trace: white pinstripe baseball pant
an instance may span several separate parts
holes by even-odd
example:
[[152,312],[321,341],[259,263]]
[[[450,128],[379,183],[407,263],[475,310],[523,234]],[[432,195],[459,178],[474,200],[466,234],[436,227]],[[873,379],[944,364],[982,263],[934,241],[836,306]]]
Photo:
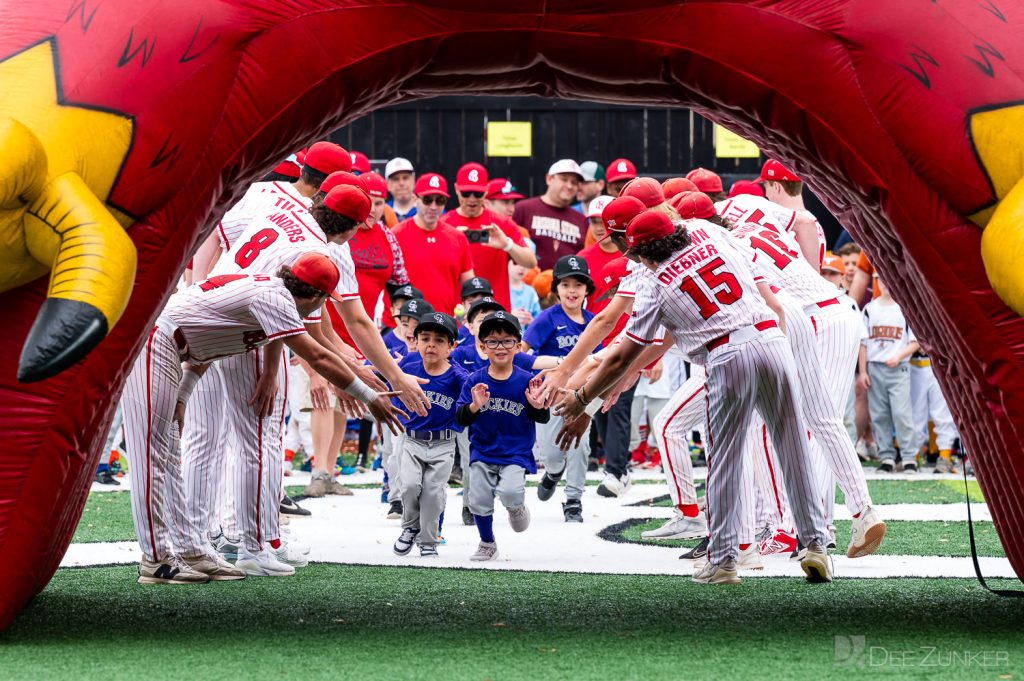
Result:
[[182,375],[181,362],[172,334],[174,329],[158,321],[158,326],[152,330],[127,380],[122,402],[131,488],[130,492],[133,522],[140,547],[146,558],[163,563],[171,553],[195,558],[204,552],[205,539],[191,521],[185,507],[180,466],[180,445],[177,423],[172,420]]
[[691,364],[691,375],[675,393],[654,420],[652,426],[665,468],[665,473],[671,499],[674,506],[696,504],[697,500],[688,441],[688,437],[692,430],[705,430],[705,371],[703,366]]
[[228,430],[224,390],[219,364],[215,361],[208,368],[199,381],[189,401],[185,418],[185,428],[182,439],[182,471],[187,511],[193,523],[208,537],[215,537],[220,531],[219,510],[227,460],[226,450]]
[[805,542],[818,540],[824,543],[827,532],[825,517],[820,504],[809,457],[795,362],[786,338],[777,328],[760,332],[750,326],[731,333],[731,340],[708,354],[706,385],[709,459],[707,512],[710,532],[709,561],[719,563],[730,557],[737,558],[746,510],[743,506],[744,469],[748,466],[748,456],[744,449],[752,414],[756,408],[765,419],[769,434],[777,449],[799,534]]

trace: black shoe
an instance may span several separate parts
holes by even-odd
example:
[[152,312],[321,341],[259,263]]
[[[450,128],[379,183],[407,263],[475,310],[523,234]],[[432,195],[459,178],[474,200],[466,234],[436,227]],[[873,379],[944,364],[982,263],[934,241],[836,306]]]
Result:
[[911,462],[903,465],[903,472],[917,472],[918,470],[916,463]]
[[113,476],[109,470],[104,470],[96,474],[94,479],[97,483],[105,485],[120,486],[120,482]]
[[890,460],[885,460],[879,465],[877,471],[887,473],[892,473],[895,469],[894,463]]
[[454,466],[451,471],[449,478],[449,484],[462,485],[463,483],[463,472],[461,467]]
[[354,466],[360,472],[365,472],[367,463],[368,455],[366,452],[359,452],[355,461]]
[[471,526],[475,525],[475,519],[472,513],[468,507],[463,507],[462,512],[462,520],[463,524],[467,526]]
[[282,500],[280,506],[280,513],[282,514],[298,516],[312,516],[311,511],[308,510],[301,507],[289,496],[285,495]]
[[805,547],[798,537],[797,546],[790,555],[790,560],[800,560],[800,555],[806,547]]
[[705,537],[694,547],[688,551],[680,555],[678,559],[691,560],[705,556],[707,554],[709,543],[709,539]]
[[391,501],[387,517],[390,520],[401,519],[403,515],[403,503],[399,500]]
[[582,502],[578,499],[568,499],[563,505],[563,511],[565,522],[573,522],[582,523],[583,521],[582,510]]
[[556,476],[552,476],[547,473],[545,473],[538,486],[538,498],[543,501],[549,500],[553,495],[556,487],[562,476],[562,472]]

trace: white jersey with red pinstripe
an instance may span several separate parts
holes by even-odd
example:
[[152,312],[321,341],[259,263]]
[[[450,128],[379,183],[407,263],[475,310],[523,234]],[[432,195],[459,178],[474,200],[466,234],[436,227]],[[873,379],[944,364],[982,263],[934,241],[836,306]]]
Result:
[[818,262],[810,264],[819,270],[825,253],[826,245],[825,236],[822,226],[809,211],[786,208],[763,197],[747,194],[742,194],[714,204],[720,216],[738,224],[752,223],[775,228],[778,231],[792,235],[794,226],[801,215],[815,220],[818,244]]
[[755,274],[762,273],[770,283],[785,291],[803,307],[836,298],[836,287],[822,278],[801,255],[799,246],[791,234],[787,232],[782,232],[771,226],[744,222],[731,231],[731,235],[742,242],[754,253]]
[[187,358],[191,363],[204,364],[220,358],[244,353],[277,338],[306,332],[305,327],[296,307],[294,299],[280,278],[264,275],[232,274],[215,276],[189,287],[171,298],[163,314],[175,323],[181,331],[188,345]]
[[630,340],[642,344],[650,343],[660,322],[673,335],[680,348],[692,357],[706,351],[706,412],[709,468],[707,510],[710,533],[708,560],[716,564],[738,556],[739,544],[752,538],[749,517],[752,513],[750,472],[744,446],[750,420],[755,409],[763,415],[780,455],[798,529],[805,540],[824,541],[828,531],[810,465],[793,354],[772,313],[757,290],[747,258],[727,234],[690,223],[691,245],[669,257],[657,270],[652,281],[652,295],[637,299],[626,331]]
[[229,209],[217,226],[217,236],[223,251],[229,251],[254,218],[267,214],[268,210],[276,206],[285,206],[289,204],[305,209],[309,208],[311,200],[301,195],[290,183],[276,182],[259,182],[251,185],[241,199]]

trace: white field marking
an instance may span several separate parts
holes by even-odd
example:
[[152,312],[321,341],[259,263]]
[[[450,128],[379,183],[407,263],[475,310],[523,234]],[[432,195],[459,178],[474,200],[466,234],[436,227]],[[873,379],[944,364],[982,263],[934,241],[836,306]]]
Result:
[[[386,519],[387,506],[379,502],[380,491],[369,489],[354,490],[354,496],[311,499],[300,503],[314,513],[308,518],[293,517],[289,526],[293,536],[312,546],[311,561],[365,565],[409,566],[588,573],[682,575],[692,574],[692,562],[677,559],[682,549],[605,541],[596,535],[610,525],[632,518],[669,517],[670,508],[632,507],[624,505],[656,496],[661,490],[647,486],[632,489],[624,499],[606,499],[589,490],[584,496],[584,524],[565,524],[561,511],[562,491],[546,503],[537,500],[535,488],[527,488],[527,503],[532,515],[532,525],[519,535],[509,529],[506,512],[496,501],[495,530],[500,553],[497,560],[481,564],[468,560],[479,540],[475,527],[461,524],[462,496],[450,489],[444,533],[445,541],[438,558],[422,559],[416,550],[404,558],[393,555],[392,545],[400,533],[400,521]],[[873,556],[854,560],[846,559],[841,550],[834,558],[836,578],[931,577],[974,577],[970,558],[903,556]],[[79,566],[136,563],[140,558],[139,548],[132,542],[72,544],[61,566]],[[803,576],[798,564],[781,555],[764,558],[765,570],[749,572],[745,576]],[[980,558],[985,577],[1014,577],[1014,572],[1005,558]],[[897,518],[896,510],[930,509],[923,519],[935,519],[935,513],[959,505],[902,505],[880,508],[884,517]],[[841,518],[845,509],[836,509]]]
[[[962,474],[931,474],[930,469],[917,473],[879,473],[873,468],[865,468],[865,479],[872,480],[928,481],[950,480],[963,482]],[[366,484],[381,485],[383,480],[383,470],[374,471],[368,470],[363,473],[355,473],[351,475],[338,476],[337,480],[343,484]],[[665,483],[665,478],[661,471],[649,469],[635,469],[631,471],[632,481],[639,481],[641,485]],[[306,486],[311,482],[311,472],[293,471],[291,475],[284,477],[284,484],[289,487]],[[93,482],[90,491],[95,492],[126,491],[130,489],[129,475],[118,478],[120,486],[104,485]],[[694,480],[706,480],[706,467],[694,468]],[[603,472],[592,472],[587,474],[588,480],[600,482],[603,478]],[[540,478],[539,474],[528,478],[536,481]]]

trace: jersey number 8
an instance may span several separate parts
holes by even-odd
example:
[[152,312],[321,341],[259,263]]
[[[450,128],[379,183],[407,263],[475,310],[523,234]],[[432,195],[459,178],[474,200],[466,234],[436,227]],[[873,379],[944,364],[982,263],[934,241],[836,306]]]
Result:
[[235,257],[236,264],[241,268],[246,268],[254,262],[260,252],[268,247],[276,241],[279,235],[277,231],[268,228],[261,230],[253,235],[251,239],[240,247]]

